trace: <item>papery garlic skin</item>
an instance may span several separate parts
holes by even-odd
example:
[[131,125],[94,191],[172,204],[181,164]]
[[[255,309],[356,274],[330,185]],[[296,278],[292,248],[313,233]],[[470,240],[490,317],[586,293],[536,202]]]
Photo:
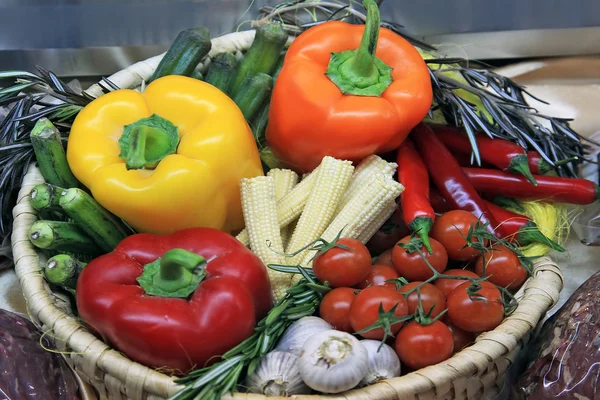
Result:
[[364,378],[360,381],[360,386],[367,386],[382,380],[389,379],[400,376],[401,370],[401,363],[394,349],[386,344],[382,344],[381,341],[364,339],[360,341],[367,351],[368,352],[369,366],[368,371]]
[[273,351],[264,356],[252,375],[247,376],[246,381],[246,387],[250,393],[259,393],[268,396],[281,396],[285,397],[296,394],[306,394],[312,391],[304,382],[301,377],[299,369],[299,360],[297,356],[291,353]]
[[303,346],[299,361],[300,374],[306,385],[313,389],[323,393],[340,393],[356,387],[366,374],[368,370],[368,352],[358,339],[348,333],[334,330],[329,330],[312,335]]
[[331,325],[324,320],[320,318],[312,316],[302,318],[290,325],[278,343],[274,350],[277,351],[289,352],[299,356],[303,346],[307,339],[313,335],[324,331],[334,329]]

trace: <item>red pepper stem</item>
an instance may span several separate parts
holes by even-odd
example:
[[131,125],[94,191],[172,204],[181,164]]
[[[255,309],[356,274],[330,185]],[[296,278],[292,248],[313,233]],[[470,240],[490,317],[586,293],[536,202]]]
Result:
[[159,259],[151,263],[144,266],[144,272],[138,279],[138,281],[147,294],[164,297],[176,297],[185,298],[196,289],[205,276],[205,272],[203,268],[199,268],[206,262],[203,257],[195,253],[182,249],[176,248],[168,251]]
[[507,169],[509,172],[518,173],[522,174],[525,178],[535,186],[538,185],[530,169],[528,160],[527,155],[523,154],[524,155],[519,155],[512,158],[509,165]]
[[150,117],[141,119],[132,124],[125,126],[123,133],[119,141],[121,152],[119,156],[125,160],[127,169],[154,169],[162,159],[170,154],[175,153],[179,142],[178,130],[174,125],[167,120],[157,115],[153,115]]
[[373,0],[364,0],[363,4],[367,12],[364,31],[359,48],[332,54],[326,75],[344,94],[379,97],[389,86],[393,80],[391,74],[392,68],[375,56],[379,38],[381,18],[377,3]]
[[409,229],[414,232],[420,237],[423,242],[423,244],[428,250],[429,254],[433,254],[433,252],[428,235],[431,228],[433,224],[433,220],[428,217],[418,217],[408,224]]
[[523,246],[534,243],[540,243],[545,245],[555,250],[564,253],[565,249],[557,243],[551,240],[547,237],[538,229],[537,225],[533,221],[529,221],[519,229],[516,239],[519,245]]

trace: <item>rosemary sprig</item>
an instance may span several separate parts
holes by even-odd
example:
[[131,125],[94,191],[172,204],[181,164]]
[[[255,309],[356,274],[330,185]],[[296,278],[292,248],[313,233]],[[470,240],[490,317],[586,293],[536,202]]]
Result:
[[[446,122],[464,128],[471,141],[474,158],[480,165],[481,161],[475,138],[476,132],[481,132],[493,138],[503,138],[514,142],[527,149],[535,150],[563,176],[576,176],[575,166],[585,160],[585,154],[588,148],[582,141],[589,141],[570,128],[568,119],[552,117],[540,114],[528,104],[527,97],[543,102],[527,92],[526,88],[505,77],[487,69],[472,67],[478,63],[460,58],[447,58],[436,52],[436,48],[406,34],[401,25],[390,22],[382,22],[381,26],[392,30],[405,38],[419,50],[429,67],[434,96],[434,102],[430,116],[436,111],[441,113]],[[342,20],[349,23],[364,23],[366,16],[360,0],[331,0],[325,1],[303,0],[293,0],[276,5],[263,7],[255,26],[274,20],[282,23],[284,28],[292,35],[296,35],[313,26],[332,20]],[[558,161],[572,159],[570,163],[557,165]]]
[[269,265],[269,268],[282,272],[302,274],[303,278],[294,286],[288,290],[286,296],[277,303],[257,325],[253,335],[223,355],[222,360],[211,366],[194,371],[176,381],[185,387],[168,400],[187,400],[192,399],[217,400],[234,390],[244,371],[248,375],[253,373],[263,356],[272,351],[287,328],[297,320],[306,316],[313,315],[319,306],[322,297],[330,288],[319,283],[316,279],[312,271],[299,267]]

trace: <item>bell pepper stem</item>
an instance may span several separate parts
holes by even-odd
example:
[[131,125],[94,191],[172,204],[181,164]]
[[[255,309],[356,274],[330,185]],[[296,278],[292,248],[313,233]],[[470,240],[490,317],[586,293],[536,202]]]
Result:
[[167,156],[176,152],[179,141],[178,130],[174,125],[167,120],[157,115],[153,115],[150,117],[141,119],[130,125],[125,126],[124,131],[119,141],[121,150],[120,157],[124,159],[126,164],[126,169],[152,169],[156,167],[161,160]]
[[431,228],[433,224],[433,220],[428,217],[418,217],[411,221],[408,226],[411,231],[416,233],[421,239],[429,254],[433,254],[433,252],[428,235]]
[[363,3],[367,11],[367,16],[363,35],[361,42],[354,55],[341,66],[343,75],[344,70],[351,71],[353,75],[372,79],[377,73],[374,63],[376,49],[378,42],[381,22],[380,15],[376,2],[373,0],[365,0]]
[[143,274],[138,279],[138,281],[147,294],[164,297],[176,297],[185,298],[195,290],[206,275],[204,269],[200,267],[205,263],[205,259],[201,256],[195,253],[182,249],[176,248],[168,251],[159,259],[145,266]]
[[529,163],[526,155],[522,154],[511,159],[509,166],[507,169],[509,172],[518,173],[522,174],[529,182],[533,184],[533,186],[538,186],[538,185],[529,167]]
[[359,47],[357,49],[344,51],[337,53],[332,53],[326,74],[329,78],[340,90],[344,94],[363,96],[380,97],[393,81],[392,74],[392,68],[375,56],[379,38],[381,17],[375,0],[364,0],[364,6],[367,11],[365,26]]

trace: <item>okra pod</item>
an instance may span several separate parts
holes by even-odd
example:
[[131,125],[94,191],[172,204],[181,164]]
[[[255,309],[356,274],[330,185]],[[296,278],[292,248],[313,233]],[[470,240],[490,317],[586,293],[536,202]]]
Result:
[[29,200],[31,206],[37,211],[58,211],[62,210],[59,203],[61,193],[66,189],[46,183],[35,185],[30,193]]
[[61,187],[69,188],[80,186],[72,172],[68,164],[64,147],[62,143],[60,134],[58,130],[47,118],[42,118],[35,124],[30,136],[37,162],[42,175],[47,183]]
[[205,81],[206,82],[216,87],[225,93],[227,92],[234,75],[237,64],[238,63],[236,57],[230,53],[221,53],[217,54],[208,68]]
[[81,271],[82,271],[86,264],[81,262],[69,255],[65,254],[59,254],[48,259],[43,271],[46,278],[50,283],[70,289],[75,289],[78,277]]
[[251,120],[258,110],[261,105],[268,97],[272,89],[273,80],[272,77],[264,73],[259,73],[251,77],[250,77],[243,83],[238,92],[233,98],[234,101],[238,106],[247,120]]
[[79,225],[82,230],[97,243],[97,245],[106,252],[112,251],[130,232],[120,220],[103,207],[87,193],[77,187],[63,191],[60,198],[60,205],[69,218]]
[[238,65],[236,72],[228,92],[234,97],[241,89],[242,84],[249,78],[259,73],[271,74],[274,70],[287,41],[288,35],[279,23],[267,23],[257,28],[254,41],[243,59]]
[[100,247],[87,235],[82,231],[78,225],[72,222],[52,221],[41,220],[34,223],[29,230],[29,239],[35,246],[41,249],[62,252],[70,252],[96,256],[102,254]]

